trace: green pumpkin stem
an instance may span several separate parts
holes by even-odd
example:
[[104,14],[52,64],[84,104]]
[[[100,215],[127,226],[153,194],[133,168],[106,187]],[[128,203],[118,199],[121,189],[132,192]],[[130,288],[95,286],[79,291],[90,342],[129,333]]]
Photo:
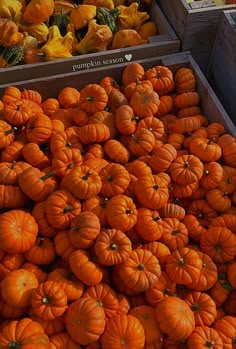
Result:
[[90,175],[91,175],[91,173],[89,170],[83,177],[82,175],[82,180],[88,180]]
[[199,311],[200,309],[199,304],[195,303],[193,304],[192,304],[190,308],[191,308],[191,310],[195,311]]
[[182,229],[178,229],[173,231],[172,230],[171,235],[175,236],[182,231],[180,230]]
[[15,167],[16,163],[15,159],[14,161],[12,161],[10,168],[12,171]]
[[112,250],[117,250],[117,244],[113,242],[113,243],[110,244],[111,251]]
[[72,206],[66,206],[65,208],[64,206],[63,213],[67,213],[72,211],[73,207],[72,209]]
[[21,346],[20,342],[14,341],[13,340],[8,343],[8,347],[12,349],[20,349],[21,347]]
[[5,132],[5,136],[9,136],[8,135],[15,132],[16,130],[17,132],[17,127],[12,127],[12,128],[6,131]]
[[42,247],[44,242],[44,238],[42,237],[39,238],[38,246],[41,247]]
[[44,181],[51,177],[55,175],[55,171],[51,171],[47,173],[39,179],[42,179],[40,180]]
[[141,271],[143,271],[145,268],[144,264],[142,263],[138,265],[137,269]]
[[43,297],[42,299],[42,303],[46,304],[50,304],[50,299],[47,297]]
[[213,341],[206,341],[205,346],[206,344],[206,347],[210,348],[214,346],[215,342]]

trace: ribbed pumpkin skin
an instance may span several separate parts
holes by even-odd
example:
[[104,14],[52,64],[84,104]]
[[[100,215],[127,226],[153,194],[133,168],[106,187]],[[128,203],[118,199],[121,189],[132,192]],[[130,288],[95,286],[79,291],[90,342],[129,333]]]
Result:
[[193,313],[188,305],[182,300],[176,297],[165,297],[162,301],[158,303],[155,309],[156,318],[159,324],[161,330],[171,338],[175,340],[183,340],[187,338],[191,334],[195,327],[195,322]]
[[142,349],[144,345],[145,339],[144,329],[138,320],[134,316],[130,315],[118,315],[110,319],[107,323],[106,328],[101,338],[102,346],[103,349],[111,349],[109,348],[119,349],[123,347],[124,344],[127,349]]
[[95,300],[87,298],[81,298],[77,301],[72,303],[69,307],[66,314],[65,321],[67,331],[76,342],[82,345],[87,345],[98,340],[100,336],[103,332],[105,328],[105,313],[103,309]]
[[36,322],[28,318],[25,318],[18,321],[13,321],[8,324],[1,330],[0,337],[0,348],[10,348],[10,347],[14,348],[13,344],[15,344],[15,348],[28,349],[49,349],[49,340],[47,335],[43,331],[42,327]]

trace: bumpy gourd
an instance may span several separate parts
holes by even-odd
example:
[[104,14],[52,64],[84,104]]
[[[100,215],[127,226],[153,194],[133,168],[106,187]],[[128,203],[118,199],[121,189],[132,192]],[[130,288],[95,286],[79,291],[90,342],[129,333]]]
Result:
[[23,15],[24,20],[28,23],[35,23],[44,22],[53,14],[54,10],[54,1],[52,0],[31,0],[27,6],[25,8]]
[[8,19],[3,18],[1,19],[0,20],[0,45],[7,47],[14,45],[16,45],[22,41],[24,37],[24,35],[23,34],[18,32],[18,28],[15,22],[12,21]]
[[25,32],[29,35],[30,35],[37,39],[38,43],[41,44],[45,42],[46,42],[49,32],[49,30],[46,24],[41,22],[42,23],[28,24],[24,23],[20,23],[19,26],[20,30]]
[[72,57],[72,48],[73,36],[71,32],[68,32],[63,38],[61,35],[58,27],[54,25],[49,28],[49,35],[48,39],[46,43],[41,49],[42,51],[45,55],[45,59],[48,61],[60,58],[65,58]]
[[53,18],[52,26],[53,25],[59,26],[58,27],[62,36],[66,35],[67,31],[67,27],[70,22],[69,16],[63,12],[63,10],[62,9],[60,13],[54,13]]
[[98,25],[95,20],[90,20],[89,23],[88,30],[85,36],[79,43],[76,47],[76,51],[80,54],[90,53],[95,52],[105,51],[109,49],[109,46],[112,40],[113,36],[111,29],[106,25]]
[[98,9],[97,7],[97,12],[96,16],[98,24],[108,25],[111,30],[113,34],[114,33],[117,31],[117,27],[116,22],[118,16],[120,12],[119,8],[118,7],[111,10],[106,9],[108,8],[103,7],[99,7]]
[[139,6],[138,3],[133,3],[128,7],[122,5],[118,6],[120,13],[117,20],[119,30],[120,29],[133,29],[137,31],[138,31],[142,24],[148,20],[150,16],[149,16],[147,12],[139,12],[138,9]]
[[74,26],[76,30],[86,27],[91,19],[95,18],[96,14],[96,6],[92,5],[86,5],[82,4],[77,6],[71,11],[70,16],[70,21]]
[[15,46],[7,47],[0,46],[0,68],[2,68],[14,66],[22,62],[24,58],[24,50],[23,48],[19,46]]
[[12,20],[16,20],[19,18],[21,9],[22,9],[22,4],[17,0],[0,0],[0,18],[6,18]]
[[136,46],[140,45],[147,44],[148,41],[146,39],[142,39],[142,38],[135,30],[131,29],[122,29],[115,33],[113,39],[111,47],[113,49],[123,48],[132,46]]

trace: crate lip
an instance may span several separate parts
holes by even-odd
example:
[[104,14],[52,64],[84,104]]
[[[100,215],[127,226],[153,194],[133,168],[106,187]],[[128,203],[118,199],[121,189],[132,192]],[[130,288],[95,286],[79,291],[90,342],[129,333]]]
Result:
[[[190,4],[187,3],[186,0],[179,0],[182,4],[187,12],[190,14],[194,13],[205,12],[217,10],[222,10],[227,11],[227,9],[232,8],[232,5],[236,10],[236,5],[232,4],[223,5],[211,6],[198,9],[192,9],[190,5]],[[165,0],[167,1],[169,0]]]
[[223,12],[224,15],[227,21],[228,21],[232,28],[232,30],[236,31],[236,9],[234,10],[228,10]]

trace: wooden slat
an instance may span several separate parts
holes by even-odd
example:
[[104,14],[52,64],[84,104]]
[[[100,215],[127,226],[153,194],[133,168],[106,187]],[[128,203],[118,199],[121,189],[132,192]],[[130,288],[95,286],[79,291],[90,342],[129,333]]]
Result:
[[109,67],[114,64],[125,63],[129,58],[129,61],[134,61],[146,58],[147,57],[152,57],[174,53],[179,51],[180,47],[180,41],[166,19],[157,3],[154,0],[150,14],[152,20],[156,23],[159,33],[156,37],[151,37],[148,44],[121,49],[111,50],[103,52],[94,53],[81,55],[66,59],[60,59],[45,63],[25,65],[21,65],[9,68],[0,69],[0,85],[8,83],[13,83],[22,80],[23,76],[25,80],[36,79],[44,76],[64,74],[79,70],[80,71],[89,69],[92,67],[99,67],[104,66]]
[[[174,74],[175,74],[180,67],[190,67],[194,71],[197,81],[197,89],[201,98],[201,106],[204,114],[212,122],[216,121],[221,123],[236,137],[236,128],[229,118],[200,69],[189,53],[179,53],[171,55],[141,60],[138,61],[146,70],[156,65],[164,65],[170,68]],[[124,68],[128,63],[123,64],[112,65],[109,70],[105,67],[74,73],[45,78],[19,82],[15,83],[14,85],[21,89],[25,88],[28,89],[35,89],[41,93],[44,99],[50,97],[56,97],[61,88],[68,86],[74,87],[80,89],[88,83],[97,83],[104,77],[109,75],[120,82],[122,73]],[[10,84],[0,87],[0,98],[3,93],[3,91]]]
[[214,86],[215,91],[231,118],[236,125],[236,10],[232,12],[230,11],[225,11],[222,16],[222,18],[217,35],[213,51],[212,52],[207,74],[212,86]]

